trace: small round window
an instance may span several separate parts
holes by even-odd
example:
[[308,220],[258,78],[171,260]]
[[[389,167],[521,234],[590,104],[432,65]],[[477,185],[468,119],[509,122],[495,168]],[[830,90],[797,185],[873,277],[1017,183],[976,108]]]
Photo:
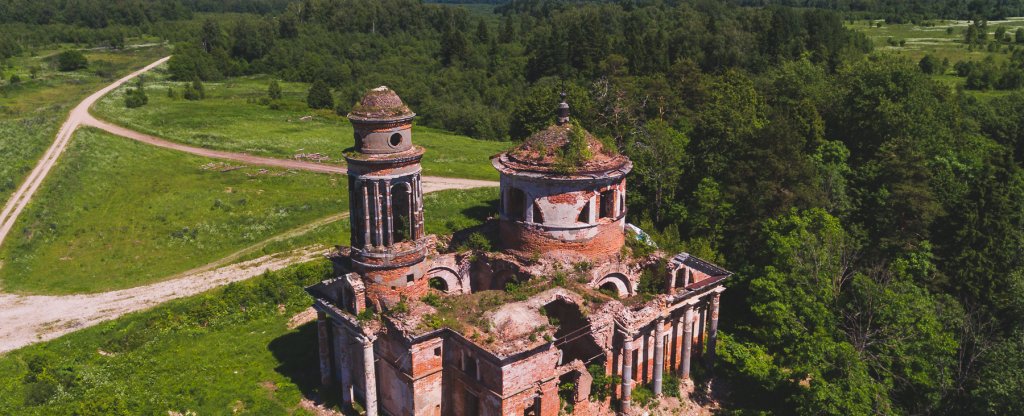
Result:
[[392,147],[397,147],[401,144],[402,140],[402,135],[399,133],[395,133],[390,137],[389,142]]

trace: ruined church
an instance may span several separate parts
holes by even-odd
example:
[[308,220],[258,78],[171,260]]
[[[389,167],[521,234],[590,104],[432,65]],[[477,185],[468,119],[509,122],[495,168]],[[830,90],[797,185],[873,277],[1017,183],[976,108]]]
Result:
[[[350,231],[349,247],[339,247],[328,256],[333,263],[334,277],[307,288],[316,310],[321,381],[325,391],[339,392],[343,405],[361,407],[369,416],[504,415],[561,415],[640,414],[632,395],[641,388],[657,397],[685,384],[699,367],[710,369],[715,357],[719,302],[729,271],[686,253],[662,253],[626,220],[626,179],[632,167],[630,160],[574,123],[564,96],[556,111],[555,123],[490,161],[500,174],[499,214],[480,227],[450,236],[426,235],[420,162],[425,150],[413,143],[412,122],[415,116],[394,91],[381,86],[368,92],[347,115],[354,129],[355,146],[347,151]],[[466,241],[488,236],[496,248],[488,251]]]

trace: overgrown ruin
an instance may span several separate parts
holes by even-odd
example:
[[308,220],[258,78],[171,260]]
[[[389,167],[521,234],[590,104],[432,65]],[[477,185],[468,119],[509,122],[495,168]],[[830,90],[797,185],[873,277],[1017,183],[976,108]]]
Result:
[[[557,110],[557,123],[530,137],[520,146],[491,158],[501,177],[499,217],[478,228],[449,238],[425,235],[420,160],[424,150],[411,142],[413,113],[392,90],[382,87],[370,91],[348,116],[355,129],[355,147],[347,153],[351,223],[350,246],[331,253],[336,277],[307,288],[317,309],[321,381],[327,389],[339,389],[344,406],[357,402],[370,415],[482,415],[633,414],[632,392],[637,385],[647,386],[657,398],[671,376],[688,381],[692,364],[712,365],[715,353],[719,298],[730,272],[688,254],[665,254],[651,247],[626,224],[626,178],[632,167],[631,161],[572,122],[564,97]],[[488,251],[488,239],[499,248]]]

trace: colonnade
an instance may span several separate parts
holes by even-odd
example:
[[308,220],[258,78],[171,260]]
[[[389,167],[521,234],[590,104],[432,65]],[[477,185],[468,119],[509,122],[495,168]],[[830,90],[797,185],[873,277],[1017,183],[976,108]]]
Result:
[[[620,373],[622,380],[620,394],[623,412],[628,413],[631,409],[632,390],[635,382],[642,384],[649,382],[652,391],[657,397],[663,393],[664,372],[666,367],[685,380],[690,379],[691,365],[694,356],[701,358],[709,370],[715,360],[720,297],[720,293],[714,292],[710,297],[695,304],[687,305],[655,320],[653,330],[645,334],[638,334],[634,332],[623,332],[623,342],[620,356],[621,369]],[[671,328],[667,337],[666,327]],[[643,350],[636,353],[638,346]]]
[[[393,187],[397,185],[406,186],[408,191],[407,202],[408,211],[406,220],[410,222],[408,240],[415,240],[423,237],[422,192],[421,175],[415,174],[409,177],[403,177],[396,180],[388,179],[360,178],[350,176],[350,203],[353,208],[351,212],[352,246],[361,248],[374,247],[390,247],[395,243],[394,204]],[[356,239],[361,237],[362,241]]]

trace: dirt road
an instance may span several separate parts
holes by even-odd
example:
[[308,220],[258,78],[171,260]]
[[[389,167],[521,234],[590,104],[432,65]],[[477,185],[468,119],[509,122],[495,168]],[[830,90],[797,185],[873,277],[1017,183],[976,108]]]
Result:
[[180,278],[129,289],[85,295],[48,296],[0,294],[0,354],[33,343],[52,339],[67,333],[118,317],[124,314],[149,308],[170,300],[200,293],[233,282],[247,279],[261,274],[266,271],[280,269],[296,263],[308,261],[318,258],[327,250],[322,247],[309,247],[287,253],[265,256],[252,260],[185,276]]
[[[197,294],[231,282],[248,279],[269,270],[276,270],[293,264],[318,258],[326,249],[322,247],[308,247],[290,252],[264,256],[250,261],[234,264],[241,257],[261,249],[271,242],[301,233],[314,227],[348,217],[341,213],[284,233],[209,264],[180,274],[162,282],[129,289],[87,295],[47,296],[0,294],[0,354],[30,344],[55,338],[61,335],[133,312],[148,308],[173,299]],[[114,134],[156,146],[202,156],[240,162],[246,164],[344,175],[346,168],[301,161],[269,158],[188,146],[138,132],[94,118],[88,110],[100,98],[129,80],[167,61],[170,57],[165,57],[117,81],[89,96],[72,110],[53,143],[22,185],[12,196],[0,213],[0,246],[21,213],[67,146],[75,130],[82,125],[95,127]],[[423,176],[423,192],[498,186],[498,182],[466,179]]]

